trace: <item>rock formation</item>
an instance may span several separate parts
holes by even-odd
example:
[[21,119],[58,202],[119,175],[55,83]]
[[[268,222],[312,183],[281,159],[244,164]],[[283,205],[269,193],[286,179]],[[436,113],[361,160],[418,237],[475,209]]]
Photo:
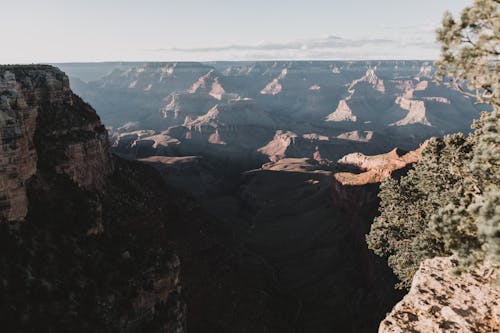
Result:
[[140,331],[183,332],[185,328],[185,306],[180,293],[180,262],[168,241],[165,223],[175,210],[164,187],[155,172],[149,168],[111,156],[107,133],[95,111],[71,91],[65,74],[52,66],[0,66],[0,132],[2,140],[0,178],[2,202],[0,210],[0,251],[5,254],[0,259],[0,320],[5,331],[30,331],[42,329],[49,331]]
[[360,83],[365,82],[369,84],[377,91],[381,93],[385,93],[385,88],[384,81],[378,78],[376,74],[376,67],[374,68],[370,68],[367,70],[365,75],[359,79],[354,80],[350,85],[348,89],[349,90],[353,90],[353,89],[356,85]]
[[[415,275],[409,293],[393,309],[381,323],[379,329],[379,333],[428,332],[495,332],[500,329],[500,288],[494,284],[490,269],[485,265],[469,273],[465,273],[459,276],[452,272],[457,262],[451,258],[438,258],[424,260]],[[368,156],[357,153],[350,154],[337,161],[341,166],[353,166],[356,170],[334,173],[334,200],[337,207],[352,212],[352,226],[362,237],[358,240],[361,244],[369,227],[366,223],[367,219],[354,212],[364,210],[371,205],[376,207],[378,203],[378,184],[387,177],[398,177],[420,159],[422,149],[425,147],[425,142],[419,149],[404,154],[396,149],[388,153],[375,156]],[[368,272],[374,273],[373,261],[379,260],[370,253],[366,253]]]
[[282,90],[283,88],[281,82],[280,84],[280,80],[284,79],[287,75],[288,71],[287,68],[284,68],[278,77],[274,79],[263,88],[260,93],[264,95],[275,95],[279,94]]
[[421,156],[421,152],[425,147],[425,143],[416,150],[405,153],[396,148],[387,153],[373,156],[369,156],[359,153],[353,153],[345,156],[337,162],[340,164],[353,166],[363,171],[361,173],[341,172],[336,173],[334,176],[337,182],[341,185],[360,185],[378,183],[390,176],[396,171],[403,169],[410,165],[419,161]]
[[348,105],[346,99],[341,99],[343,100],[340,100],[337,107],[335,111],[326,118],[326,121],[330,122],[333,121],[338,122],[345,121],[349,121],[356,122],[357,118],[356,116],[352,114],[352,111]]
[[[478,115],[480,108],[447,85],[438,86],[429,76],[433,68],[423,61],[338,62],[272,62],[165,63],[117,63],[112,71],[109,64],[96,64],[88,70],[97,72],[106,70],[110,72],[94,81],[86,82],[74,77],[82,74],[81,66],[64,64],[74,84],[73,88],[94,106],[107,126],[112,128],[112,133],[125,133],[130,131],[119,129],[131,121],[139,126],[134,129],[165,131],[172,126],[181,126],[205,115],[218,104],[225,104],[234,99],[252,99],[255,108],[265,112],[272,122],[280,124],[279,128],[299,134],[322,131],[322,135],[334,137],[341,133],[356,130],[371,131],[390,141],[398,140],[404,149],[412,149],[430,136],[459,131],[468,132],[470,122]],[[238,145],[223,138],[227,146]]]
[[286,156],[286,151],[288,148],[295,140],[298,136],[293,132],[278,130],[272,140],[268,144],[263,147],[259,148],[258,151],[268,156],[269,160],[274,162],[278,161]]
[[0,209],[0,217],[11,221],[24,219],[27,212],[26,182],[36,174],[37,165],[50,169],[58,174],[64,174],[81,187],[88,190],[102,189],[106,177],[112,170],[107,133],[94,110],[69,90],[69,81],[63,72],[47,67],[15,67],[3,66],[0,70],[0,94],[2,102],[0,106],[0,131],[2,139],[2,149],[0,159],[4,172],[0,173],[2,205]]
[[408,111],[408,114],[402,119],[390,125],[401,126],[415,124],[422,124],[428,126],[432,126],[430,122],[426,119],[426,109],[424,101],[412,100],[407,99],[403,97],[398,97],[395,102],[403,109]]
[[348,132],[342,133],[337,136],[337,138],[342,139],[355,141],[360,142],[369,142],[373,139],[374,135],[373,131],[352,131]]
[[379,329],[379,333],[427,332],[431,333],[436,332],[498,332],[500,328],[500,288],[492,281],[491,268],[483,266],[469,273],[464,273],[458,276],[452,272],[456,264],[452,257],[436,257],[422,262],[413,279],[410,291],[393,309],[381,323]]

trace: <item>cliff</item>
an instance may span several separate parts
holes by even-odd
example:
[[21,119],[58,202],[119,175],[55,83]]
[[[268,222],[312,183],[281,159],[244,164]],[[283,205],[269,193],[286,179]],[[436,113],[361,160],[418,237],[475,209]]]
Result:
[[112,170],[107,133],[95,111],[70,90],[68,79],[64,73],[54,68],[46,66],[1,66],[0,71],[0,135],[2,139],[0,155],[0,203],[0,218],[10,221],[23,220],[27,213],[27,203],[26,182],[37,173],[37,169],[49,170],[59,174],[64,174],[81,187],[90,190],[102,188],[106,177]]
[[0,132],[1,138],[0,165],[0,251],[5,254],[0,259],[0,320],[5,331],[31,331],[41,329],[51,331],[133,331],[182,332],[185,327],[185,304],[181,296],[179,259],[169,242],[166,221],[177,219],[177,209],[168,199],[174,196],[164,186],[155,171],[140,164],[125,161],[111,156],[106,131],[95,111],[71,91],[65,74],[52,66],[0,66]]
[[482,266],[470,273],[465,273],[459,276],[452,273],[455,264],[453,259],[449,257],[439,257],[423,261],[413,279],[410,291],[394,308],[381,323],[379,333],[421,332],[498,332],[500,328],[500,288],[492,283],[491,269]]
[[[392,310],[380,324],[379,333],[428,332],[496,332],[500,329],[500,306],[498,302],[500,290],[492,281],[491,270],[484,266],[458,276],[452,273],[456,264],[453,258],[444,258],[439,257],[423,261],[414,277],[410,291]],[[398,177],[414,163],[418,162],[425,143],[416,150],[406,153],[395,149],[385,154],[369,156],[358,153],[349,154],[338,161],[339,165],[353,169],[351,170],[334,174],[334,199],[336,206],[351,214],[351,225],[355,234],[359,235],[358,247],[365,250],[365,264],[360,267],[366,272],[367,279],[380,279],[380,267],[376,264],[381,260],[368,251],[364,242],[364,235],[368,232],[369,223],[376,214],[378,203],[377,196],[380,182],[389,177]],[[370,206],[374,213],[369,217]]]
[[393,287],[397,280],[388,267],[384,259],[378,257],[368,249],[365,238],[370,228],[371,223],[378,213],[379,201],[378,195],[380,182],[389,177],[399,177],[409,169],[411,165],[419,160],[424,144],[418,150],[408,152],[404,152],[396,148],[387,153],[370,156],[359,153],[351,153],[337,161],[337,167],[340,171],[333,174],[332,193],[334,207],[345,214],[351,232],[353,236],[354,247],[359,257],[358,269],[362,272],[366,285],[371,287],[380,310],[389,308],[403,296],[401,292],[396,291]]

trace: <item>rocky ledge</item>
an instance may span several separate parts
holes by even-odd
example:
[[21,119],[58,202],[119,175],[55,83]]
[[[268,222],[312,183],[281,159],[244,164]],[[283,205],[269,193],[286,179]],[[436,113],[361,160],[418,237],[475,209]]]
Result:
[[455,275],[452,271],[455,265],[454,260],[450,257],[439,257],[423,261],[413,279],[410,291],[394,308],[380,324],[379,333],[428,332],[500,332],[500,288],[493,284],[491,270],[484,266],[469,273],[464,273],[459,276]]

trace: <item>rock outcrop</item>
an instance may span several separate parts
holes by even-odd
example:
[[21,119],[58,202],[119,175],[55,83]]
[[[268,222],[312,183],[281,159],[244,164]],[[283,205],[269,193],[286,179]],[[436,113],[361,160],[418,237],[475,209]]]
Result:
[[464,273],[457,277],[452,271],[456,264],[452,257],[437,257],[422,262],[413,279],[410,291],[394,308],[381,323],[379,329],[379,333],[430,332],[478,332],[482,333],[500,331],[500,288],[492,282],[491,268],[484,266],[469,273]]
[[352,111],[348,105],[346,99],[341,99],[343,100],[340,100],[336,109],[334,112],[327,116],[326,121],[329,122],[334,122],[349,121],[356,122],[357,118],[356,116],[352,114]]
[[81,187],[90,190],[101,189],[106,177],[112,170],[107,133],[94,110],[69,89],[69,81],[65,74],[57,69],[44,66],[1,66],[0,71],[0,132],[2,140],[2,149],[0,153],[0,182],[3,186],[0,191],[1,204],[0,218],[11,221],[24,219],[27,213],[26,182],[37,173],[37,166],[53,170],[58,174],[64,174]]
[[266,145],[258,149],[258,151],[267,156],[268,156],[269,160],[274,162],[278,161],[286,156],[286,152],[289,146],[294,142],[298,135],[292,132],[287,131],[277,130],[272,140]]
[[[445,258],[440,257],[424,261],[415,275],[409,293],[393,309],[381,323],[379,329],[380,333],[424,332],[497,332],[500,328],[500,288],[493,284],[491,270],[486,265],[469,273],[458,276],[452,273],[456,263],[451,257]],[[369,228],[368,219],[361,212],[372,206],[375,211],[378,204],[379,183],[387,177],[398,177],[412,165],[420,160],[421,153],[425,146],[425,142],[417,150],[405,153],[395,149],[388,153],[374,156],[368,156],[358,153],[349,154],[338,161],[339,167],[350,167],[355,169],[334,174],[334,202],[337,207],[351,213],[351,224],[354,233],[359,235],[358,244],[363,244],[365,235]],[[378,276],[374,272],[377,268],[373,263],[380,259],[369,252],[365,253],[366,262],[363,266],[367,271],[368,276]]]
[[404,152],[396,148],[387,153],[373,156],[369,156],[359,153],[352,153],[345,156],[337,162],[341,165],[353,166],[362,172],[358,173],[348,172],[339,172],[334,175],[336,182],[340,186],[346,186],[361,185],[379,183],[386,178],[391,176],[395,172],[403,169],[420,160],[421,153],[426,144],[422,144],[416,151]]
[[281,79],[282,80],[287,76],[288,70],[287,68],[283,68],[279,76],[267,84],[260,92],[261,94],[266,95],[277,95],[282,91],[283,87],[281,83]]
[[376,67],[374,68],[369,68],[366,72],[366,74],[362,77],[353,81],[350,85],[348,90],[353,90],[353,88],[357,85],[362,82],[367,83],[372,86],[375,90],[381,93],[385,93],[385,88],[384,81],[378,78],[376,74]]
[[403,97],[398,97],[395,102],[403,109],[408,111],[408,114],[402,119],[390,125],[401,126],[415,124],[422,124],[428,126],[432,126],[428,120],[426,116],[426,109],[424,101],[414,100],[408,99]]

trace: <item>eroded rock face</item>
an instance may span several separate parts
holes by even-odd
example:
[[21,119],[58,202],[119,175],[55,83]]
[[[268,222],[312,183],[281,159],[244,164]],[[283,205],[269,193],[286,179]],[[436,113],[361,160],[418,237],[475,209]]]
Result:
[[24,98],[18,93],[15,75],[9,71],[2,71],[0,75],[0,132],[1,138],[0,163],[0,219],[13,220],[21,220],[26,216],[28,207],[26,191],[24,186],[26,181],[36,173],[37,156],[33,141],[38,111],[36,107],[29,107]]
[[379,329],[379,333],[428,332],[498,332],[500,328],[500,288],[492,283],[491,269],[484,267],[477,269],[470,273],[465,273],[459,276],[453,274],[452,270],[455,265],[454,260],[450,257],[439,257],[423,261],[419,269],[414,276],[410,292],[394,308],[381,323]]
[[259,152],[263,153],[264,155],[268,156],[269,160],[274,162],[278,161],[286,156],[285,154],[290,144],[292,144],[297,137],[299,137],[295,133],[287,131],[278,130],[273,138],[266,146],[259,148]]
[[52,67],[46,66],[0,66],[0,131],[2,139],[0,183],[4,185],[0,194],[2,205],[0,209],[0,218],[11,221],[24,219],[27,212],[27,204],[25,184],[28,179],[37,173],[37,167],[50,169],[59,174],[64,174],[84,189],[92,190],[101,188],[107,175],[112,171],[107,133],[94,110],[69,90],[69,81],[64,73]]
[[348,105],[346,99],[341,99],[343,100],[340,100],[338,105],[335,111],[326,118],[326,121],[338,121],[336,122],[345,121],[350,121],[355,122],[358,118],[352,114],[352,111]]
[[403,109],[408,111],[408,114],[402,119],[390,125],[401,126],[415,124],[422,124],[427,126],[431,126],[431,123],[427,120],[425,103],[424,101],[412,100],[402,97],[398,97],[395,102]]
[[[181,294],[180,261],[168,240],[165,221],[176,219],[176,209],[168,200],[175,196],[170,194],[154,171],[140,164],[125,161],[110,154],[107,132],[94,110],[71,91],[65,74],[52,66],[0,66],[0,135],[1,139],[0,162],[0,252],[8,255],[0,256],[0,322],[6,331],[17,332],[43,329],[49,331],[125,331],[184,332],[186,309]],[[163,136],[149,138],[158,146],[164,144]]]
[[403,169],[410,165],[419,161],[422,151],[425,147],[425,143],[416,150],[405,153],[396,148],[387,153],[373,156],[369,156],[359,153],[352,153],[345,156],[337,162],[340,164],[354,166],[363,172],[358,173],[348,172],[339,172],[334,175],[336,182],[340,187],[345,186],[362,185],[379,183],[386,178],[391,176],[395,172]]
[[376,67],[374,68],[370,68],[367,70],[365,75],[361,78],[353,81],[350,86],[348,90],[352,90],[356,85],[362,82],[365,82],[369,84],[377,91],[381,93],[385,93],[385,88],[384,81],[378,78],[376,74]]
[[261,94],[266,95],[278,95],[283,89],[283,85],[282,87],[281,80],[282,80],[286,77],[288,73],[288,69],[284,67],[281,71],[279,76],[267,84],[260,92]]

